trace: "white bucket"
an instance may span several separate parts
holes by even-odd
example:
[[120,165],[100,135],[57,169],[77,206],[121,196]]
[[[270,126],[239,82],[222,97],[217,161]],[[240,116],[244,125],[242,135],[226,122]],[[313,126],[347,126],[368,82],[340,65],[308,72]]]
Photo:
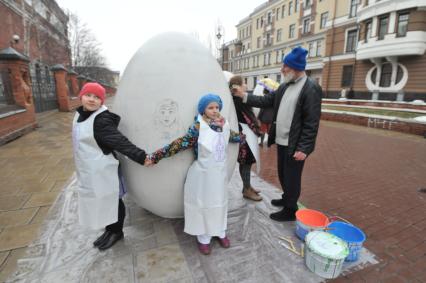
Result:
[[305,264],[314,273],[324,278],[330,279],[338,277],[341,271],[343,263],[349,252],[347,244],[339,238],[329,233],[320,231],[314,231],[308,233],[305,239],[306,243],[305,248]]

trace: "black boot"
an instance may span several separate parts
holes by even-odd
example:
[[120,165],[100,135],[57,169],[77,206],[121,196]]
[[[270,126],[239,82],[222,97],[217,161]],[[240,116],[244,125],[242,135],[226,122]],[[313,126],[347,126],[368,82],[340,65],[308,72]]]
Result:
[[295,221],[296,219],[296,218],[295,214],[297,210],[292,210],[285,208],[282,209],[282,210],[275,213],[270,214],[270,218],[276,221],[284,222],[287,221]]
[[93,242],[93,245],[96,247],[100,246],[109,235],[112,232],[106,230],[104,233]]
[[283,207],[285,206],[284,201],[282,198],[280,199],[273,199],[271,200],[271,204],[274,206]]
[[124,235],[122,231],[118,233],[113,233],[112,231],[109,235],[98,248],[102,251],[107,249],[111,247],[118,241],[122,239],[123,239]]

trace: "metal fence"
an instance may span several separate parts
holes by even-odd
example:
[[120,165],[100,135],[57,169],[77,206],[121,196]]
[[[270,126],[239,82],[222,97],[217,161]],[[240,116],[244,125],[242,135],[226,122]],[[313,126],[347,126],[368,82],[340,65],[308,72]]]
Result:
[[1,106],[10,105],[14,105],[15,103],[13,94],[12,89],[10,77],[10,71],[7,69],[4,69],[0,70],[0,108]]
[[30,71],[32,86],[32,90],[35,108],[36,112],[41,112],[58,108],[58,103],[57,99],[56,92],[55,82],[53,74],[50,70],[49,66],[38,63],[30,63]]

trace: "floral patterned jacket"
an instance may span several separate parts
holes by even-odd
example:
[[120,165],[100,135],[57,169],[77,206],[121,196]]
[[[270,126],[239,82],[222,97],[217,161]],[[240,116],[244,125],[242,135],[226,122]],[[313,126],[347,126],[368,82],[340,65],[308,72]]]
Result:
[[[200,123],[197,119],[189,129],[187,133],[182,137],[178,138],[162,148],[150,154],[150,158],[154,163],[158,163],[161,159],[173,156],[179,152],[185,150],[189,148],[193,148],[195,155],[196,160],[198,156],[198,142]],[[236,143],[245,143],[245,136],[231,130],[229,142]],[[209,125],[211,129],[212,129],[218,132],[222,132],[222,128],[215,127],[214,125]]]

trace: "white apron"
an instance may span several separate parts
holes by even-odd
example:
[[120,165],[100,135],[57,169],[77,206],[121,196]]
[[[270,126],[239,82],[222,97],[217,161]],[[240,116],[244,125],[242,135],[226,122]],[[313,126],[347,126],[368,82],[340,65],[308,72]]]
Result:
[[256,170],[259,175],[260,169],[260,156],[258,142],[258,136],[250,129],[248,125],[244,123],[240,123],[240,124],[242,128],[242,133],[246,135],[246,141],[252,153],[256,160]]
[[119,163],[112,154],[105,155],[99,147],[94,137],[93,128],[93,124],[96,116],[107,109],[106,105],[101,107],[84,121],[77,124],[79,113],[76,113],[73,123],[73,139],[74,157],[76,168],[78,183],[78,211],[80,224],[93,229],[98,229],[110,224],[117,222],[118,214],[119,189],[118,168]]
[[198,140],[198,159],[194,161],[188,171],[184,188],[184,207],[185,225],[184,232],[193,235],[221,236],[226,229],[227,225],[227,192],[226,188],[227,184],[226,179],[227,174],[226,153],[226,149],[229,141],[230,131],[229,123],[226,121],[221,133],[212,130],[199,114],[200,129]]

